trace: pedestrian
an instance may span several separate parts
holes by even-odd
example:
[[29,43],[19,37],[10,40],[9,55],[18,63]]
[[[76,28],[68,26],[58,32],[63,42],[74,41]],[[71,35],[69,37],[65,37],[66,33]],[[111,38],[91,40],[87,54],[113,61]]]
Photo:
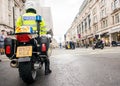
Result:
[[72,45],[73,47],[71,48],[75,49],[75,42],[73,40]]
[[5,31],[3,30],[1,30],[0,39],[0,53],[3,54],[4,54],[4,43],[5,35]]
[[[6,31],[2,30],[1,29],[0,38],[0,55],[4,54],[4,41],[5,37],[4,32]],[[0,63],[2,61],[0,58]]]
[[61,42],[59,46],[60,46],[61,49],[62,47],[62,43]]

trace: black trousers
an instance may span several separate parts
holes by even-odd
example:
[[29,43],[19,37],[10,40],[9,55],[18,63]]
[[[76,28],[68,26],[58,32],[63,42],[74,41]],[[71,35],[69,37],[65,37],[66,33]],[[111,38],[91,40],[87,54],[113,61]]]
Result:
[[[49,38],[48,38],[44,36],[40,36],[42,37],[37,37],[36,39],[37,41],[40,45],[40,47],[36,49],[39,51],[44,55],[46,55],[44,62],[45,62],[45,71],[49,71],[50,69],[50,63],[49,58],[47,54],[49,48],[50,42]],[[43,43],[46,44],[47,47],[47,51],[45,53],[41,52],[41,46]]]
[[46,58],[45,61],[45,72],[49,71],[50,69],[50,63],[49,58]]

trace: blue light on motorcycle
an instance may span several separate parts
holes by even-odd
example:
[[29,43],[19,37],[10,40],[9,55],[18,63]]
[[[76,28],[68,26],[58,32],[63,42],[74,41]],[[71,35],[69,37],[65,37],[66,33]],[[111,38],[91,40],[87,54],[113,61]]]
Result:
[[38,22],[42,21],[42,17],[39,15],[36,16],[36,21]]
[[30,27],[30,33],[33,33],[33,29],[34,28]]

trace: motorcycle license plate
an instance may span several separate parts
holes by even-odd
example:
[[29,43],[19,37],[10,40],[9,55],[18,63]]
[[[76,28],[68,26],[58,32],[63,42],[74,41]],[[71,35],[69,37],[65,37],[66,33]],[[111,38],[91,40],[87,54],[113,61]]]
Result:
[[32,56],[32,46],[19,46],[21,47],[17,47],[17,51],[16,56],[18,58],[23,57]]

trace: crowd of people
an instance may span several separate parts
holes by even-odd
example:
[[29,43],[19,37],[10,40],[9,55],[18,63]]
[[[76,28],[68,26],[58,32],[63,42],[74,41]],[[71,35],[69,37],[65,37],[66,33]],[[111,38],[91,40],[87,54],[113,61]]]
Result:
[[67,41],[65,45],[65,48],[68,49],[75,49],[75,43],[72,41]]

